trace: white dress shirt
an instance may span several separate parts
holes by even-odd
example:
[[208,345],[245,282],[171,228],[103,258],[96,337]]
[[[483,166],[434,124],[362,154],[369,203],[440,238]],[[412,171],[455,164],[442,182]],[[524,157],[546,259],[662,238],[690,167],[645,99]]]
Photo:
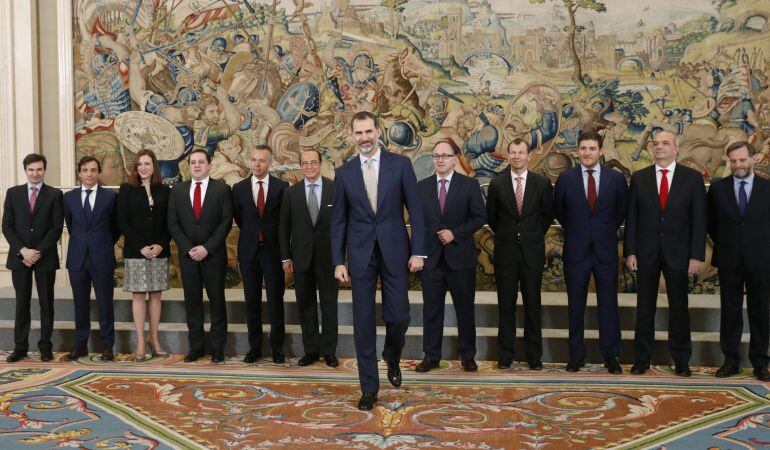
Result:
[[[94,209],[95,203],[95,199],[97,194],[98,186],[98,184],[91,188],[92,191],[89,198],[89,202],[91,207],[92,212]],[[82,190],[81,195],[81,206],[85,207],[85,200],[87,195],[85,186],[81,186]]]
[[[201,185],[200,184],[201,190],[201,206],[202,206],[205,198],[207,187],[209,183],[210,177],[207,177],[200,181]],[[190,197],[191,204],[194,205],[194,195],[195,189],[197,182],[194,180],[192,180],[189,193]]]
[[516,175],[511,169],[510,173],[512,179],[514,194],[516,190],[516,178],[520,177],[522,178],[521,182],[522,186],[522,195],[525,193],[527,177],[528,175],[528,170],[526,170],[520,175]]
[[379,181],[379,165],[381,153],[382,150],[378,148],[375,154],[368,158],[360,154],[359,155],[361,163],[361,169],[363,174],[366,166],[366,162],[369,160],[372,160],[372,166],[375,174]]
[[269,182],[269,173],[264,178],[260,179],[253,175],[251,177],[252,193],[256,205],[257,197],[258,199],[259,186],[258,182],[262,180],[262,186],[264,198],[266,202],[267,197]]
[[588,169],[593,170],[593,176],[595,184],[597,196],[599,191],[600,176],[601,168],[597,162],[594,167],[590,168],[586,167],[581,164],[582,177],[583,181],[584,190],[586,194],[586,198],[588,195]]
[[39,197],[43,184],[43,182],[42,182],[35,184],[29,182],[27,183],[28,191],[28,200],[30,200],[32,195],[32,189],[33,187],[37,188],[37,194]]
[[444,179],[446,180],[445,187],[447,194],[448,194],[449,189],[454,172],[454,170],[453,169],[445,178],[441,178],[438,174],[436,177],[437,189],[437,196],[441,195],[440,194],[441,183],[439,182],[443,179]]
[[744,179],[736,178],[738,177],[733,177],[734,181],[734,189],[736,201],[740,204],[739,195],[740,185],[741,181],[746,182],[744,188],[745,193],[746,191],[747,201],[750,200],[753,185],[754,177],[754,172],[752,171],[750,175]]
[[310,192],[311,192],[310,187],[311,183],[316,185],[315,190],[316,199],[318,204],[320,214],[321,204],[322,182],[322,178],[319,176],[317,180],[311,182],[311,181],[304,177],[306,204],[309,200]]
[[662,176],[661,170],[664,169],[668,170],[668,173],[666,174],[668,182],[668,188],[670,193],[672,185],[673,176],[676,164],[675,160],[669,166],[665,167],[660,166],[657,164],[655,164],[656,176],[656,180],[658,192],[660,192],[660,188]]

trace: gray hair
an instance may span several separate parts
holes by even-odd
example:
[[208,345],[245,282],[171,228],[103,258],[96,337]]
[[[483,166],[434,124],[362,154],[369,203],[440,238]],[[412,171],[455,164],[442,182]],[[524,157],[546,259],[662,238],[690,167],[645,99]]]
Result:
[[661,128],[656,130],[652,132],[652,137],[654,140],[658,133],[665,132],[672,134],[673,136],[673,142],[675,146],[675,147],[679,148],[678,136],[675,130],[665,128]]

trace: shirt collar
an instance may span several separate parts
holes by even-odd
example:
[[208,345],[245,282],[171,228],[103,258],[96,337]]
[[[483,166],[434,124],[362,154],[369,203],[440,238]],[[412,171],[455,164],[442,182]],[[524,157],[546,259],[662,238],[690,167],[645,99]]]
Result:
[[252,184],[256,184],[258,181],[262,181],[266,186],[269,182],[269,174],[267,174],[261,179],[257,178],[257,176],[252,174]]
[[592,167],[587,167],[582,164],[580,165],[581,167],[581,171],[584,173],[588,171],[589,170],[593,170],[594,174],[599,174],[601,170],[600,164],[598,162]]
[[663,169],[665,169],[669,171],[669,173],[673,173],[674,169],[675,169],[676,161],[673,161],[669,166],[665,167],[659,166],[656,162],[655,167],[656,173],[662,170]]
[[363,165],[369,160],[373,160],[374,162],[378,162],[380,157],[381,151],[379,147],[376,152],[370,157],[366,157],[361,154],[359,154],[359,156],[361,160],[361,164]]
[[516,173],[511,170],[510,172],[512,177],[514,180],[518,177],[520,177],[522,178],[524,182],[526,182],[528,174],[528,170],[525,170],[521,175],[517,175]]
[[29,182],[27,182],[27,185],[29,191],[32,187],[36,187],[38,189],[38,193],[41,190],[43,183],[42,181],[36,184],[33,184]]
[[[208,176],[201,180],[200,181],[202,186],[207,186],[208,182],[209,184],[210,177]],[[194,186],[197,181],[193,180],[192,181],[192,185]]]
[[740,179],[736,177],[733,177],[734,181],[734,183],[736,186],[740,184],[741,181],[745,181],[750,187],[753,183],[754,178],[755,174],[753,170],[750,175],[748,177],[744,179]]
[[[92,193],[96,193],[97,190],[99,186],[97,183],[94,187],[91,188],[92,192]],[[86,191],[86,187],[81,185],[81,189],[84,194]]]
[[[455,172],[452,170],[444,179],[449,183],[451,184],[451,180]],[[443,179],[437,174],[436,176],[437,182],[438,183]]]
[[306,178],[302,178],[304,179],[305,188],[308,188],[311,184],[315,184],[318,188],[319,187],[322,185],[322,180],[320,176],[316,180],[311,182],[311,181]]

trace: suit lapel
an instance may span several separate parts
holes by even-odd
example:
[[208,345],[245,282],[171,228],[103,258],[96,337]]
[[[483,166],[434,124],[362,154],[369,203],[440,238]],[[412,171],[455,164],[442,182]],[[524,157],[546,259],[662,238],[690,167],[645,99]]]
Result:
[[[589,203],[588,205],[587,194],[585,188],[583,184],[583,175],[582,166],[578,166],[573,177],[573,188],[578,195],[581,200],[580,201],[583,205],[587,211],[590,207]],[[597,207],[600,196],[597,191]],[[604,183],[600,183],[600,187]]]
[[683,179],[682,170],[677,170],[683,167],[678,165],[677,166],[672,177],[672,180],[669,186],[669,191],[664,210],[668,210],[669,207],[673,199],[677,197],[682,189],[681,185]]
[[[35,208],[30,212],[30,216],[33,218],[35,217],[40,207],[46,199],[49,188],[46,184],[42,184],[39,190],[37,198],[35,204]],[[29,210],[29,190],[28,185],[25,185],[24,193],[26,194],[24,198]]]
[[649,194],[652,198],[653,202],[657,207],[658,211],[661,211],[660,202],[660,198],[658,193],[657,182],[657,170],[654,164],[650,168],[649,173],[645,174],[643,178],[644,182],[647,184],[646,189]]
[[[448,188],[444,211],[442,214],[440,211],[440,206],[438,200],[438,193],[434,196],[435,200],[435,203],[442,218],[446,215],[448,210],[455,200],[456,196],[457,197],[461,182],[459,174],[455,172],[452,177],[451,181]],[[440,187],[438,183],[436,187]]]
[[[359,186],[353,186],[353,191],[356,192],[360,199],[364,204],[367,211],[374,216],[374,213],[372,209],[367,196],[365,183],[363,177],[363,170],[361,156],[359,155],[353,160],[355,165],[351,168],[353,171],[353,182]],[[380,176],[382,173],[382,156],[380,159]],[[379,180],[378,182],[378,193],[379,191]],[[378,195],[378,204],[379,202],[379,193]]]
[[[317,217],[316,225],[321,222],[322,218],[326,213],[327,208],[323,207],[332,203],[332,182],[322,177],[320,178],[321,186],[321,199],[318,218]],[[309,218],[309,212],[308,215]]]
[[391,182],[393,178],[393,165],[388,163],[391,159],[385,156],[387,155],[386,150],[380,149],[380,162],[378,178],[377,199],[377,211],[381,210],[384,200],[388,193]]
[[[754,210],[761,201],[762,200],[754,200],[764,198],[763,196],[765,184],[762,182],[765,181],[755,174],[751,190],[751,194],[748,201],[746,213],[746,218]],[[733,192],[733,199],[737,209],[737,200],[734,194],[734,189]]]
[[[531,172],[529,172],[526,181],[523,199],[521,216],[524,216],[526,212],[530,207],[530,203],[534,200],[533,199],[536,195],[535,191],[537,188],[536,181],[535,177],[533,177]],[[514,210],[516,209],[514,206]]]
[[[297,184],[301,186],[301,189],[295,189],[296,200],[299,204],[304,206],[300,207],[300,208],[305,219],[308,225],[311,229],[314,228],[314,224],[312,222],[312,218],[310,217],[307,193],[307,189],[305,185],[305,180],[303,177]],[[319,210],[319,218],[320,216],[320,208]],[[323,192],[323,186],[322,189]]]
[[[512,177],[512,173],[509,169],[509,171],[501,176],[505,178],[501,181],[501,194],[505,205],[514,216],[518,217],[519,215],[516,204],[515,199],[515,194]],[[525,196],[526,194],[526,188],[525,190]]]
[[[727,202],[729,206],[731,215],[735,217],[740,218],[740,213],[737,201],[734,190],[734,177],[731,175],[725,179],[724,188],[723,186],[724,192],[727,198]],[[749,201],[749,206],[751,203]]]
[[[265,211],[274,204],[278,195],[277,181],[274,177],[268,176],[268,188],[267,195],[265,199]],[[302,180],[303,186],[304,184],[304,180]]]

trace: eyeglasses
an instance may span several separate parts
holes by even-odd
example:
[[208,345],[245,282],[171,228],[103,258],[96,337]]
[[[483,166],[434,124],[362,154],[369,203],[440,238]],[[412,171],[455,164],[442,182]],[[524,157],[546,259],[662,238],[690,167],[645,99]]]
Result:
[[432,159],[435,160],[447,160],[455,156],[454,154],[432,154]]
[[305,161],[300,163],[301,167],[311,167],[318,166],[319,164],[319,162],[315,160],[310,160],[312,161]]

